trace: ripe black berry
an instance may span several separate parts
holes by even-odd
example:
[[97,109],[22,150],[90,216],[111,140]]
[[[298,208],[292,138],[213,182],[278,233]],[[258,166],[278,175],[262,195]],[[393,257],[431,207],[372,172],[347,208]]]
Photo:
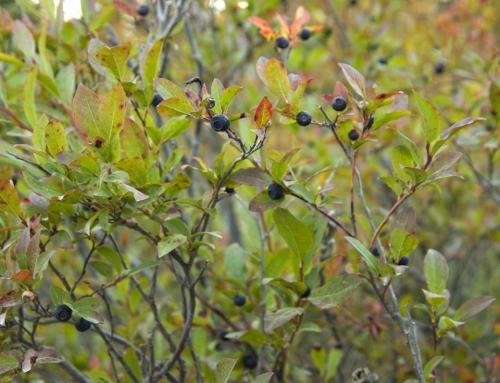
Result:
[[84,332],[90,329],[93,323],[83,318],[81,318],[79,322],[75,323],[75,328],[80,332]]
[[403,257],[399,260],[398,265],[404,266],[408,266],[409,262],[409,257],[405,256]]
[[226,331],[221,331],[219,334],[219,339],[223,341],[229,341],[230,339],[231,338],[227,338],[226,335],[230,332]]
[[311,33],[310,29],[306,28],[303,28],[300,33],[299,37],[303,40],[307,40],[311,37],[312,33]]
[[253,369],[257,367],[258,362],[257,358],[253,355],[251,354],[247,354],[249,355],[245,355],[243,359],[243,364],[246,368]]
[[72,309],[66,305],[62,304],[57,306],[53,313],[57,320],[64,322],[68,321],[71,319],[72,313]]
[[16,176],[13,176],[11,180],[12,180],[13,185],[16,186],[18,180]]
[[347,102],[344,98],[339,96],[334,98],[331,105],[334,110],[340,112],[345,110],[347,106]]
[[146,5],[139,5],[136,10],[139,15],[144,17],[145,16],[149,13],[149,7]]
[[486,124],[485,129],[488,131],[492,131],[494,128],[495,127],[491,124]]
[[378,60],[379,63],[383,65],[387,65],[388,61],[387,58],[383,57],[380,57]]
[[312,119],[312,118],[309,112],[305,111],[302,111],[298,113],[296,117],[296,122],[301,126],[307,126],[311,123]]
[[368,130],[373,126],[374,120],[374,116],[371,116],[369,120],[364,129],[364,130]]
[[305,291],[301,296],[303,298],[307,298],[311,293],[311,288],[308,286],[306,286],[306,290]]
[[272,183],[268,188],[268,194],[271,199],[276,200],[280,200],[284,195],[284,190],[282,186],[276,183]]
[[359,137],[360,136],[358,131],[353,129],[354,130],[351,130],[348,134],[349,139],[352,141],[356,141]]
[[241,294],[237,294],[234,298],[233,302],[234,302],[235,305],[240,307],[245,305],[246,301],[246,297],[245,296]]
[[155,108],[156,107],[164,100],[162,96],[159,93],[155,92],[154,95],[152,102],[152,104]]
[[373,255],[377,257],[381,255],[380,254],[378,247],[374,246],[373,248],[372,246],[371,252]]
[[224,132],[228,130],[230,126],[230,121],[226,115],[222,114],[218,114],[214,116],[213,116],[210,122],[210,124],[213,130],[219,132]]
[[285,49],[289,47],[289,40],[283,36],[279,36],[276,40],[275,43],[276,47],[280,48],[281,49]]
[[435,66],[434,70],[436,74],[441,74],[443,73],[445,69],[445,65],[444,62],[440,61],[436,63]]

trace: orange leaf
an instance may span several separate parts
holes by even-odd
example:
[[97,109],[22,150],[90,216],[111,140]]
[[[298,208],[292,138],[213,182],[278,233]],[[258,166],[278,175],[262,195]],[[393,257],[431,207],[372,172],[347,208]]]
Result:
[[11,276],[13,277],[9,278],[13,281],[21,283],[27,283],[32,282],[32,274],[27,270],[22,270]]
[[256,113],[254,118],[254,122],[257,128],[260,129],[263,127],[271,120],[273,111],[273,106],[271,102],[269,101],[267,97],[264,97],[257,107]]
[[283,16],[282,16],[278,13],[275,14],[282,25],[282,35],[283,35],[288,38],[288,37],[290,34],[290,28],[287,22],[284,18]]
[[267,30],[271,31],[271,28],[267,21],[259,17],[255,16],[250,16],[249,19],[252,23],[262,30]]

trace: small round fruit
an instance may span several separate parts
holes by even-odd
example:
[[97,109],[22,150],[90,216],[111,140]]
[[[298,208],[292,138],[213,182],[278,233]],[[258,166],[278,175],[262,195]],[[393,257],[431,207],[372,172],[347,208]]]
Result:
[[268,193],[269,197],[273,200],[280,200],[284,195],[284,190],[282,186],[276,183],[272,183],[268,188]]
[[11,180],[14,186],[16,186],[18,180],[16,176],[13,176]]
[[307,298],[311,293],[311,288],[308,286],[306,286],[306,290],[305,291],[301,296],[301,298]]
[[373,126],[374,120],[374,116],[371,116],[369,120],[364,129],[364,130],[368,130]]
[[408,266],[409,264],[409,257],[405,256],[403,257],[399,260],[398,265],[403,266]]
[[24,291],[22,295],[22,300],[27,303],[33,301],[34,297],[35,297],[33,292],[31,291]]
[[70,320],[72,315],[72,309],[66,305],[62,304],[57,306],[53,313],[56,319],[60,321],[65,322]]
[[308,28],[303,28],[300,33],[299,38],[300,36],[300,39],[304,40],[304,41],[309,39],[310,38],[312,34],[310,29]]
[[308,126],[312,121],[312,117],[310,113],[306,111],[302,111],[298,113],[296,117],[296,122],[301,126]]
[[149,12],[149,6],[145,5],[139,5],[136,10],[139,15],[143,17],[147,15]]
[[351,130],[348,134],[349,139],[352,141],[356,141],[359,137],[360,136],[358,131],[353,129],[354,130]]
[[81,318],[79,322],[75,323],[75,328],[80,332],[84,332],[90,329],[93,323],[83,318]]
[[245,296],[241,294],[237,294],[234,298],[233,302],[234,302],[235,305],[240,307],[244,306],[246,302],[246,298]]
[[382,65],[387,65],[388,61],[387,58],[383,57],[380,57],[378,60],[378,62]]
[[371,251],[372,255],[376,256],[377,257],[381,256],[380,255],[380,253],[378,247],[374,246],[375,247],[372,247]]
[[230,341],[230,338],[227,338],[226,336],[229,332],[224,330],[219,333],[219,339],[223,341]]
[[444,62],[440,61],[435,64],[434,70],[436,74],[441,74],[443,73],[445,69],[445,65]]
[[214,116],[213,116],[211,120],[210,119],[210,124],[213,130],[217,132],[224,132],[228,130],[230,126],[230,121],[226,115],[222,114],[218,114]]
[[339,96],[340,97],[335,97],[332,102],[331,105],[334,110],[338,112],[341,112],[345,110],[347,106],[347,102],[343,97]]
[[159,93],[155,92],[154,95],[152,102],[152,104],[155,108],[156,107],[164,100],[162,96]]
[[280,48],[281,49],[285,49],[289,47],[289,41],[286,37],[282,36],[280,36],[276,39],[275,43],[276,47]]
[[257,358],[253,355],[251,354],[247,354],[249,355],[245,355],[243,359],[243,364],[246,368],[253,369],[257,367],[258,362]]

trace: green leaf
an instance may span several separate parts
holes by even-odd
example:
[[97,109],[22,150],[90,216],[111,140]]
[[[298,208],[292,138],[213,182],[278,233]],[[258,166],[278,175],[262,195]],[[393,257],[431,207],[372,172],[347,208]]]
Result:
[[159,69],[160,58],[164,40],[166,38],[162,37],[153,43],[147,54],[144,64],[141,68],[143,76],[143,80],[148,84],[153,85],[154,79],[158,73]]
[[44,88],[48,91],[55,97],[59,99],[61,98],[58,87],[56,83],[53,79],[53,78],[45,74],[38,71],[37,75],[37,79]]
[[447,299],[447,296],[442,294],[436,294],[431,292],[424,289],[422,289],[423,292],[426,299],[434,308],[438,308],[439,307],[445,303]]
[[342,275],[333,278],[321,287],[313,290],[308,298],[309,301],[321,309],[329,309],[337,307],[349,298],[350,296],[362,282],[362,279],[354,275]]
[[305,258],[313,243],[313,234],[309,228],[304,223],[293,216],[288,210],[281,208],[277,208],[273,214],[273,219],[279,234],[295,254],[302,260]]
[[18,66],[25,67],[29,67],[24,62],[11,55],[5,54],[7,53],[0,52],[0,61],[3,62],[4,62]]
[[126,66],[131,47],[130,44],[123,44],[109,48],[105,46],[99,49],[95,56],[98,61],[101,65],[110,69],[113,74],[118,80],[122,80],[124,74],[126,70]]
[[75,310],[84,309],[97,309],[100,305],[101,301],[97,298],[87,297],[79,300],[73,303],[73,307]]
[[126,94],[121,84],[118,84],[104,95],[100,100],[98,110],[98,136],[107,141],[111,141],[122,130],[126,113]]
[[168,236],[161,240],[158,244],[158,256],[162,257],[168,254],[175,249],[185,243],[187,239],[186,236],[179,234],[173,234]]
[[428,287],[429,291],[435,294],[443,294],[448,278],[449,272],[448,265],[444,256],[435,250],[429,249],[424,260],[424,272]]
[[285,198],[279,200],[275,200],[271,199],[269,195],[267,189],[254,197],[249,203],[248,207],[250,211],[259,213],[271,209],[278,207]]
[[413,114],[411,111],[405,110],[399,110],[391,112],[380,115],[377,114],[371,129],[373,132],[388,124],[388,123],[396,120]]
[[75,86],[75,77],[76,79],[75,71],[75,67],[73,63],[70,63],[60,69],[55,78],[55,82],[58,88],[61,100],[66,106],[70,107],[72,102]]
[[148,174],[146,165],[143,159],[139,157],[126,157],[115,163],[115,167],[120,170],[127,172],[130,178],[131,186],[137,187],[141,187],[148,182]]
[[97,323],[101,324],[104,323],[104,320],[100,314],[94,310],[90,308],[85,307],[81,307],[79,308],[74,310],[74,313],[79,316],[93,323]]
[[288,169],[288,165],[286,163],[280,162],[274,162],[272,165],[272,167],[271,172],[273,177],[278,180],[281,180]]
[[312,78],[308,78],[306,79],[301,81],[295,90],[292,98],[291,103],[293,105],[298,105],[307,85],[314,79]]
[[130,117],[125,117],[123,129],[120,134],[120,138],[121,146],[128,158],[129,157],[139,157],[143,159],[147,165],[149,164],[150,158],[150,153],[147,136],[142,128],[134,121]]
[[418,103],[423,120],[424,134],[428,143],[432,143],[439,137],[440,133],[440,117],[438,112],[436,108],[428,101],[423,98],[415,91],[413,91]]
[[14,43],[23,53],[25,57],[25,61],[30,64],[35,57],[35,41],[30,31],[26,25],[19,20],[15,20],[14,24],[12,28],[12,35]]
[[327,359],[326,365],[325,376],[325,380],[328,381],[333,377],[334,377],[342,360],[343,356],[343,352],[340,350],[334,348],[330,352]]
[[294,184],[290,186],[289,185],[289,190],[305,199],[307,202],[312,203],[314,202],[314,197],[312,193],[306,186],[299,184]]
[[71,239],[68,233],[63,229],[59,229],[57,233],[50,237],[50,240],[56,247],[64,249],[73,249],[74,247]]
[[165,117],[173,117],[185,115],[190,115],[194,111],[191,103],[185,98],[170,98],[161,102],[157,107],[157,112],[161,115]]
[[223,93],[225,89],[222,83],[219,79],[215,78],[214,79],[211,86],[211,95],[215,102],[214,108],[212,108],[215,113],[217,114],[221,114],[222,112],[221,98]]
[[307,290],[307,287],[305,283],[301,282],[290,282],[285,280],[281,278],[265,278],[262,282],[263,285],[275,285],[292,290],[300,296]]
[[55,120],[51,120],[48,124],[45,131],[45,137],[46,143],[48,150],[52,157],[56,158],[56,154],[65,150],[68,150],[69,148],[67,137],[63,124],[60,122]]
[[80,129],[87,137],[91,142],[95,136],[100,135],[99,123],[98,122],[99,98],[93,91],[81,84],[79,84],[73,99],[73,107],[75,122]]
[[399,178],[390,176],[386,176],[388,177],[380,177],[385,183],[386,181],[387,186],[393,190],[397,196],[401,196],[403,193],[402,182]]
[[273,331],[273,330],[282,326],[298,315],[303,315],[304,309],[300,307],[293,307],[281,309],[273,313],[267,312],[264,318],[264,331],[267,332]]
[[498,123],[499,121],[500,123],[500,86],[497,81],[492,81],[490,87],[489,92],[489,96],[490,104],[492,109],[492,113],[495,117]]
[[38,66],[34,66],[28,73],[24,85],[24,92],[23,107],[26,118],[31,126],[35,126],[37,122],[36,109],[35,99],[36,83],[36,78],[38,70]]
[[123,268],[121,258],[119,254],[114,250],[107,246],[100,246],[96,248],[97,253],[104,257],[113,267],[113,268],[119,272],[121,272]]
[[233,243],[226,249],[224,259],[224,264],[226,271],[227,276],[230,278],[243,283],[247,280],[246,266],[245,261],[244,251],[242,247],[237,243]]
[[256,377],[251,383],[269,383],[271,379],[274,374],[273,372],[267,372]]
[[347,237],[343,237],[354,246],[356,250],[360,253],[364,260],[367,266],[371,273],[378,275],[381,271],[380,265],[375,257],[371,252],[366,249],[364,245],[355,238],[346,236]]
[[240,93],[243,88],[244,87],[236,86],[231,86],[227,88],[226,88],[222,94],[221,97],[220,102],[222,110],[222,113],[226,113],[228,111],[229,107],[236,96],[236,95]]
[[191,123],[190,119],[184,118],[178,119],[170,119],[161,129],[163,134],[162,141],[168,141],[176,138],[181,135],[184,131],[190,127]]
[[496,299],[495,297],[487,296],[481,296],[475,297],[470,299],[460,306],[460,308],[456,311],[454,316],[454,320],[459,321],[465,321],[474,315],[482,311]]
[[[92,67],[95,71],[101,75],[106,77],[110,82],[114,84],[116,80],[111,70],[101,65],[97,59],[96,56],[97,53],[101,48],[107,46],[103,42],[98,39],[94,38],[90,42],[88,46],[88,50],[87,54],[89,62]],[[82,7],[84,5],[82,2]],[[108,7],[104,7],[108,9]],[[83,0],[86,1],[88,0]]]
[[340,66],[342,70],[344,75],[354,91],[356,93],[364,99],[365,99],[365,80],[361,73],[349,65],[341,63],[337,64]]
[[11,182],[11,181],[0,177],[0,211],[2,211],[13,215],[18,218],[21,218],[22,214],[20,203],[19,195],[15,187]]
[[156,89],[161,96],[165,99],[173,98],[184,99],[187,101],[186,97],[182,89],[172,82],[166,79],[162,78],[154,78],[154,82]]
[[424,368],[424,375],[426,379],[429,379],[431,374],[442,361],[444,358],[444,356],[436,356],[433,358],[428,362],[426,364]]
[[287,71],[284,64],[275,58],[271,58],[267,64],[264,70],[264,75],[268,87],[270,92],[276,97],[280,100],[288,104],[288,100],[287,98],[290,91],[290,82],[287,73]]
[[55,285],[51,285],[50,288],[50,293],[52,301],[54,305],[55,306],[59,305],[63,303],[63,290],[59,287]]
[[441,174],[445,171],[451,168],[461,157],[462,153],[455,151],[448,151],[450,152],[443,153],[436,157],[431,163],[428,169],[428,174],[434,177]]
[[46,143],[45,139],[45,135],[46,127],[49,121],[45,114],[43,114],[39,119],[35,125],[34,128],[32,137],[32,141],[33,145],[42,151],[45,152]]
[[422,184],[427,178],[427,172],[423,169],[416,168],[412,167],[404,167],[403,169],[406,174],[410,176],[411,181],[416,185]]
[[267,173],[259,168],[247,168],[245,169],[240,169],[235,172],[231,175],[231,182],[247,185],[268,187],[273,181],[272,177]]
[[[143,381],[143,377],[141,367],[137,355],[133,347],[128,347],[125,352],[124,355],[124,359],[126,363],[138,380],[141,382]],[[132,383],[133,381],[131,377],[126,374],[125,373],[125,377],[126,383]]]
[[411,178],[403,168],[406,167],[413,167],[413,159],[411,154],[409,150],[404,146],[400,145],[393,148],[391,152],[391,160],[393,165],[394,171],[398,177],[402,179],[403,181],[407,181],[411,179]]
[[411,234],[401,230],[393,230],[390,234],[389,238],[389,242],[391,253],[394,259],[398,260],[402,257],[408,255],[415,250],[418,245],[418,241],[416,237]]
[[212,381],[214,383],[226,383],[229,379],[231,373],[238,359],[223,358],[217,365]]
[[424,166],[424,156],[422,152],[416,145],[416,144],[398,130],[396,128],[395,130],[402,139],[405,146],[410,152],[414,162],[421,168]]
[[0,354],[0,374],[2,374],[11,370],[15,369],[19,369],[20,367],[19,361],[14,357],[10,355],[8,355]]
[[28,184],[28,185],[31,190],[37,194],[41,195],[49,199],[53,197],[59,197],[65,194],[66,190],[64,188],[62,183],[57,178],[53,177],[47,177],[40,180],[35,179],[24,167],[22,171],[25,182]]

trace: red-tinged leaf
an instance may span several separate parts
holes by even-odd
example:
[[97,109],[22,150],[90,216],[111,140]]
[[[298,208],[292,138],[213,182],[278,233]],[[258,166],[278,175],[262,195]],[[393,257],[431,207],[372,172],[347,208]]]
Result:
[[294,104],[292,104],[282,109],[280,112],[282,116],[292,119],[296,119],[297,114],[300,112],[298,105]]
[[387,92],[379,94],[374,98],[377,100],[383,100],[391,97],[395,95],[401,95],[405,93],[401,91],[394,91],[392,92]]
[[122,13],[126,14],[130,16],[134,16],[136,13],[135,9],[128,4],[125,3],[119,0],[113,0],[113,4],[114,4],[116,8],[122,11]]
[[414,235],[416,234],[416,215],[414,207],[409,207],[400,212],[395,218],[394,222],[391,225],[388,230],[389,233],[395,230],[401,230]]
[[226,113],[228,111],[229,107],[236,96],[240,93],[243,88],[244,87],[236,86],[231,86],[224,90],[224,91],[221,96],[220,102],[222,110],[222,113]]
[[98,118],[99,98],[97,94],[80,83],[73,99],[73,108],[75,121],[79,129],[91,140],[98,135],[99,130],[98,125]]
[[256,195],[250,202],[249,205],[249,211],[260,213],[270,209],[277,208],[284,199],[278,200],[274,200],[269,197],[267,189],[266,190]]
[[22,213],[19,196],[16,189],[11,181],[0,177],[0,211],[2,211],[13,215],[19,218],[21,217]]
[[288,100],[287,98],[290,91],[290,83],[287,75],[287,71],[283,63],[275,58],[271,58],[266,66],[264,70],[264,76],[266,80],[270,92],[280,100],[288,104]]
[[259,168],[247,168],[245,169],[240,169],[231,175],[231,182],[245,185],[256,186],[262,186],[266,187],[270,185],[273,181],[272,177],[261,169]]
[[334,89],[332,101],[334,97],[342,97],[347,100],[348,100],[349,94],[348,90],[344,84],[340,82],[337,82]]
[[291,102],[293,104],[298,104],[304,92],[306,87],[313,79],[314,78],[307,78],[299,83],[299,84],[295,90]]
[[310,15],[309,12],[303,7],[301,6],[297,8],[295,19],[291,25],[290,30],[292,35],[294,36],[298,34],[302,28],[310,19]]
[[166,79],[162,78],[155,78],[154,81],[155,87],[158,93],[165,99],[174,98],[185,99],[186,97],[183,90],[178,86],[172,82]]
[[296,74],[292,73],[291,72],[288,76],[292,91],[295,91],[302,80],[300,76]]
[[263,81],[263,83],[267,85],[267,81],[264,74],[265,69],[269,61],[270,60],[262,56],[257,60],[256,67],[256,69],[258,77]]
[[185,97],[189,100],[194,109],[198,109],[200,105],[201,100],[200,102],[198,95],[195,92],[190,89],[185,89],[184,92]]
[[31,283],[33,280],[31,272],[27,270],[21,270],[10,277],[10,280],[16,282],[24,284]]
[[249,22],[250,21],[259,28],[260,28],[261,31],[271,31],[272,29],[267,21],[259,17],[255,16],[250,16],[249,18]]
[[478,296],[480,297],[475,297],[467,301],[455,312],[454,319],[456,321],[464,321],[468,319],[474,315],[482,311],[496,299],[495,297],[485,296]]
[[339,63],[338,65],[340,66],[347,80],[353,89],[355,93],[356,93],[364,99],[365,97],[365,80],[362,74],[348,64]]
[[258,106],[254,118],[254,122],[257,128],[260,129],[268,124],[272,117],[273,111],[273,104],[269,101],[267,97],[264,97]]
[[276,16],[281,24],[282,25],[281,32],[282,35],[288,38],[288,37],[290,34],[290,28],[288,23],[285,18],[278,13],[276,13]]
[[0,307],[3,308],[18,306],[25,304],[22,298],[22,293],[24,293],[20,290],[13,290],[8,292],[1,295],[0,298]]
[[314,25],[312,26],[308,26],[307,28],[312,32],[323,30],[325,27],[322,25]]
[[327,102],[330,106],[332,102],[335,97],[334,95],[324,94],[319,97],[326,102]]
[[450,151],[452,152],[447,152],[440,155],[433,160],[427,171],[431,175],[440,172],[442,172],[452,167],[461,157],[462,153],[455,151]]
[[182,99],[178,98],[170,98],[163,101],[157,106],[157,110],[159,114],[165,117],[173,117],[185,115],[190,115],[194,111],[192,106],[190,102],[184,97]]

